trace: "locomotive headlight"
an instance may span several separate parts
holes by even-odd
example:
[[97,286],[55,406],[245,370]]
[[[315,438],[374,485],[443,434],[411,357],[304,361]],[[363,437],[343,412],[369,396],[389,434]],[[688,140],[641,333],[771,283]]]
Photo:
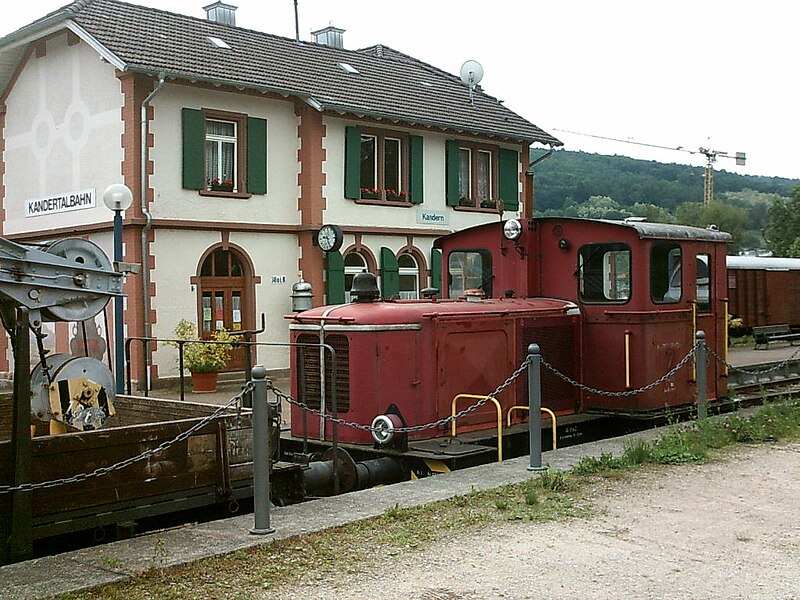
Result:
[[372,431],[372,436],[375,442],[380,445],[385,445],[391,443],[397,433],[395,430],[403,426],[403,424],[399,417],[395,415],[378,415],[373,420],[371,425]]
[[506,239],[516,241],[521,236],[522,232],[522,227],[519,221],[515,219],[510,219],[505,222],[503,226],[503,234]]

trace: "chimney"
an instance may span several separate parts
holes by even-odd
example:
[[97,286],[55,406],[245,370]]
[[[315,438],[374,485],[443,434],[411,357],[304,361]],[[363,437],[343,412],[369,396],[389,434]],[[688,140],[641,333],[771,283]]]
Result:
[[226,4],[221,1],[217,1],[210,5],[203,7],[207,14],[207,20],[227,25],[235,26],[235,12],[238,7]]
[[315,43],[335,48],[343,49],[343,34],[345,30],[329,25],[329,26],[319,30],[311,32]]

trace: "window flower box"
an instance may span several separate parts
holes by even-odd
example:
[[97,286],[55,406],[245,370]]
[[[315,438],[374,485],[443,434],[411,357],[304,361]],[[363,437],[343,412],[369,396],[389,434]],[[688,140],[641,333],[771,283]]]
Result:
[[389,201],[396,201],[403,202],[407,201],[407,192],[403,191],[399,191],[388,189],[390,190],[386,190],[386,199]]
[[361,199],[380,199],[380,190],[372,188],[360,188],[360,193]]
[[232,192],[234,187],[233,181],[229,179],[227,180],[222,180],[215,178],[210,181],[210,189],[213,191],[217,191]]
[[495,200],[485,199],[481,201],[480,206],[481,208],[492,209],[496,209],[497,207],[497,203]]
[[464,207],[473,207],[475,206],[474,202],[470,197],[462,196],[459,199],[458,205]]

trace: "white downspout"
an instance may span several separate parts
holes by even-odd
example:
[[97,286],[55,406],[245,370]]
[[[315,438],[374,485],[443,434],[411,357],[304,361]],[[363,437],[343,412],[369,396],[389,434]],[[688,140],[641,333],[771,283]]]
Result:
[[[143,311],[144,338],[152,337],[152,324],[150,318],[151,304],[149,294],[150,285],[148,236],[152,225],[152,216],[148,209],[147,194],[149,180],[147,171],[149,154],[147,141],[148,135],[148,123],[147,112],[150,102],[162,88],[165,82],[165,75],[160,73],[157,87],[146,97],[141,106],[141,162],[140,195],[140,207],[146,221],[141,233],[142,275],[143,297],[142,295]],[[150,389],[149,385],[151,358],[151,351],[148,344],[146,354],[144,374],[144,389]]]

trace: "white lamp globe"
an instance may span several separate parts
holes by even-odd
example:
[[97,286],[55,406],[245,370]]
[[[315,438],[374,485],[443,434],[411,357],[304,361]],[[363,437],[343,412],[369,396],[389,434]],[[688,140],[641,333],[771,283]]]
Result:
[[112,211],[125,211],[131,206],[133,199],[132,191],[126,185],[117,183],[108,186],[104,192],[103,197],[104,204]]

